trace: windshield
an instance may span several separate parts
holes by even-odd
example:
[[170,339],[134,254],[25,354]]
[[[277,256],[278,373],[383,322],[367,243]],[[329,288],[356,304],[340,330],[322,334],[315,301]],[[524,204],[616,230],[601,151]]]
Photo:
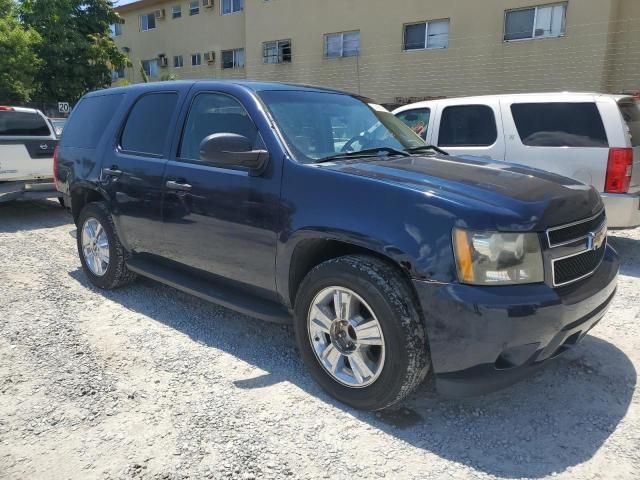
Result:
[[36,113],[26,112],[18,112],[10,110],[8,111],[0,111],[0,136],[50,136],[50,131],[44,118]]
[[351,95],[331,93],[300,91],[262,91],[259,95],[274,118],[290,149],[299,162],[310,163],[339,154],[379,148],[402,150],[426,145],[424,141],[402,122],[382,107],[375,105],[369,105]]

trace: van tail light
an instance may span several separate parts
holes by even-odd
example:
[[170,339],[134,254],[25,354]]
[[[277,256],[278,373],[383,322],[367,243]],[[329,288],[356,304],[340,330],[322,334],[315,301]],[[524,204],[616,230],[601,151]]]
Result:
[[53,157],[53,173],[54,183],[57,189],[59,190],[58,166],[58,153],[59,147],[60,146],[56,145],[54,150]]
[[633,160],[633,149],[629,148],[610,148],[609,153],[605,184],[605,193],[628,193],[632,174]]

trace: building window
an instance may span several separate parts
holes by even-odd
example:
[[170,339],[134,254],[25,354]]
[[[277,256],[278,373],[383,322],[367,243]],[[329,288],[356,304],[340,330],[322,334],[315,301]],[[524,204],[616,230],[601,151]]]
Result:
[[224,15],[242,11],[244,10],[244,0],[221,0],[221,15]]
[[181,18],[181,5],[174,5],[172,8],[172,18],[174,19]]
[[140,15],[140,31],[145,31],[153,29],[157,28],[156,27],[156,22],[155,15],[153,12],[148,14],[142,15]]
[[222,51],[222,68],[225,69],[240,68],[244,68],[245,64],[245,54],[244,49],[236,49],[230,50]]
[[193,66],[197,66],[201,65],[202,61],[202,57],[200,53],[196,53],[191,55],[191,65]]
[[113,38],[114,37],[122,35],[122,23],[116,23],[110,25],[110,34]]
[[509,41],[542,38],[560,37],[565,34],[566,24],[566,13],[567,3],[547,5],[514,10],[509,10],[505,12],[504,40]]
[[195,1],[191,1],[189,5],[189,15],[191,16],[200,14],[199,13],[199,2],[196,0]]
[[112,71],[112,81],[116,81],[125,77],[125,72],[124,68],[120,68]]
[[181,55],[177,55],[179,56],[174,56],[173,60],[174,68],[182,68],[184,65],[183,60],[183,56]]
[[148,77],[153,77],[157,76],[158,72],[158,61],[157,59],[153,59],[151,60],[144,60],[142,61],[142,65],[143,69]]
[[263,45],[263,62],[266,64],[271,64],[290,63],[292,58],[291,49],[291,40],[277,40],[279,41],[265,42]]
[[331,58],[357,56],[359,54],[360,46],[360,31],[353,31],[331,34],[325,34],[324,39],[324,54],[326,58]]
[[408,50],[448,48],[450,21],[447,19],[405,25],[404,30],[404,49]]

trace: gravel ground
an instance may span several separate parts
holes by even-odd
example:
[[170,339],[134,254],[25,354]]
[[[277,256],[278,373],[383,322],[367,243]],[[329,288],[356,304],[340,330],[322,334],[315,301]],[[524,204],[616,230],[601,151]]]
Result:
[[75,229],[68,215],[54,203],[46,201],[0,206],[0,478],[160,478],[345,478],[508,478],[556,476],[560,478],[637,478],[640,467],[640,402],[636,387],[640,353],[640,229],[613,233],[610,240],[624,259],[618,293],[609,314],[580,345],[526,381],[498,393],[463,401],[445,400],[425,386],[394,411],[375,414],[356,411],[334,402],[313,383],[297,356],[291,328],[256,321],[145,279],[119,291],[105,292],[92,288],[82,273],[75,246]]

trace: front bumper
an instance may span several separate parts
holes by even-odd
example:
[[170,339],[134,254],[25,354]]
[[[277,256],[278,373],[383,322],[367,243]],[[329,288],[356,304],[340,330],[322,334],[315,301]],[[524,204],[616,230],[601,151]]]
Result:
[[604,316],[616,290],[619,263],[616,252],[609,245],[600,267],[589,277],[572,285],[554,289],[545,284],[486,287],[457,284],[437,284],[421,281],[414,281],[424,314],[437,390],[443,395],[457,397],[483,394],[508,386],[528,375],[536,368],[567,350],[581,340]]
[[640,192],[633,194],[616,194],[602,193],[601,196],[606,209],[607,221],[608,227],[613,228],[631,228],[640,226]]
[[59,197],[60,193],[56,189],[55,184],[49,180],[43,181],[34,181],[0,182],[0,202],[19,200],[29,200],[49,198]]

